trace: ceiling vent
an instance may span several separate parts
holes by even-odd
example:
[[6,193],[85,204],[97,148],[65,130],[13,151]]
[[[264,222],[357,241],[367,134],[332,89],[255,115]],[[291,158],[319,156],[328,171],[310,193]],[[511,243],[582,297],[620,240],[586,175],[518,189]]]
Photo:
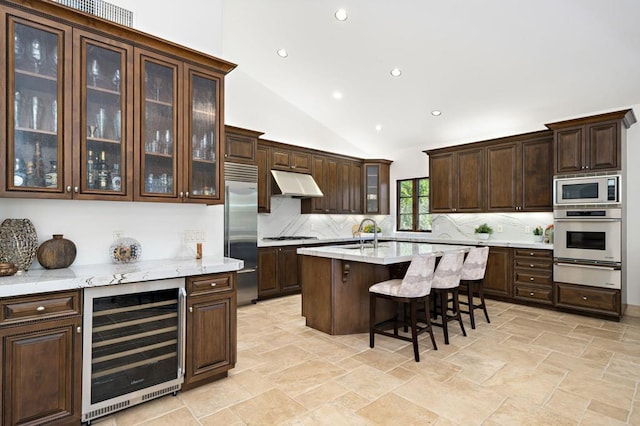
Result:
[[74,8],[81,11],[125,26],[132,27],[133,23],[133,12],[115,5],[102,0],[53,0],[60,4]]

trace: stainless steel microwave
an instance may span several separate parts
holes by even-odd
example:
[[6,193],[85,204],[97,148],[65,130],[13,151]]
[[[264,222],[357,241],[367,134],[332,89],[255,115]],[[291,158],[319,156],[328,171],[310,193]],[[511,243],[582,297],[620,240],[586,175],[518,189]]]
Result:
[[554,178],[554,206],[571,205],[615,204],[621,203],[621,175],[617,174],[615,175],[609,175],[580,177],[558,178]]

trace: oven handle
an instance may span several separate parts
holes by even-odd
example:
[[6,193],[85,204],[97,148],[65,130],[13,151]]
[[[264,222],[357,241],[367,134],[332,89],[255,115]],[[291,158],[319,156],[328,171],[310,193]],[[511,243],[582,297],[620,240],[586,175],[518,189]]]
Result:
[[622,269],[620,267],[608,266],[602,265],[604,266],[596,265],[589,265],[573,263],[557,262],[556,261],[556,265],[561,266],[566,266],[584,268],[589,269],[608,270],[615,271],[613,270],[618,270]]
[[178,369],[178,377],[183,377],[186,373],[185,365],[186,331],[186,297],[187,295],[185,287],[179,287],[179,298],[180,322],[180,337]]

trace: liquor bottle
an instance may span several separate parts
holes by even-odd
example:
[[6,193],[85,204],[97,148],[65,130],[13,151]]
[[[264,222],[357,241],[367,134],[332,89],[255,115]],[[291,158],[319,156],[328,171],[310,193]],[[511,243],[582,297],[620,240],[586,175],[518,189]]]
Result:
[[120,165],[117,163],[115,163],[112,170],[111,175],[111,186],[112,190],[116,191],[120,191],[121,189],[121,182]]
[[42,187],[45,186],[45,177],[44,164],[41,153],[41,148],[39,142],[35,142],[35,146],[33,160],[33,176],[32,174],[33,182],[33,186],[38,186]]
[[98,189],[103,190],[109,190],[111,185],[110,178],[110,172],[107,164],[106,157],[106,152],[101,150],[100,156],[97,167],[97,180],[98,184],[97,185]]
[[47,187],[57,187],[57,179],[58,175],[57,170],[57,161],[55,160],[51,160],[50,162],[51,166],[49,171],[45,176],[45,183]]
[[96,165],[94,161],[94,155],[92,150],[88,150],[87,155],[87,189],[93,189],[97,186],[95,184],[96,178]]

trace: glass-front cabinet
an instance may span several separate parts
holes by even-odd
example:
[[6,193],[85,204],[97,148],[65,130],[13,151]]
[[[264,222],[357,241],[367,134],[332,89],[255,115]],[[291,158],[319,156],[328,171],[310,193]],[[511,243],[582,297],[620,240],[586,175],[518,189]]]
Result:
[[182,156],[178,148],[181,137],[178,116],[178,107],[179,85],[182,78],[182,66],[178,61],[146,51],[136,49],[136,73],[142,78],[136,96],[136,104],[140,106],[136,120],[136,151],[135,160],[137,177],[135,191],[136,200],[163,201],[181,201],[179,190],[183,169],[177,165]]
[[6,147],[2,151],[2,163],[7,165],[2,174],[1,191],[6,195],[55,198],[66,198],[71,196],[65,190],[65,184],[71,180],[71,143],[70,132],[64,131],[70,124],[65,111],[70,109],[70,96],[64,89],[70,85],[71,74],[64,60],[64,51],[71,47],[71,28],[42,18],[35,22],[17,14],[3,15],[3,23],[6,28],[3,35],[6,39],[6,60],[2,72],[7,74],[3,79],[6,83],[6,112],[0,121],[6,132]]
[[132,171],[131,140],[128,133],[129,112],[128,107],[131,103],[132,85],[132,72],[131,59],[133,50],[131,46],[79,31],[74,34],[74,45],[77,50],[74,63],[80,81],[79,88],[75,93],[74,104],[80,106],[74,109],[74,123],[79,124],[79,163],[74,172],[74,193],[78,193],[77,198],[126,199],[133,200],[131,175]]
[[364,164],[364,214],[389,214],[389,198],[390,160],[367,160]]
[[236,65],[127,28],[62,7],[53,2],[34,2],[27,0],[14,0],[9,3],[0,1],[0,19],[3,25],[0,37],[6,60],[0,68],[0,162],[0,197],[69,198],[96,200],[127,200],[215,204],[223,202],[221,187],[222,126],[224,76]]
[[209,199],[221,199],[220,189],[221,172],[218,161],[220,157],[221,126],[217,125],[219,107],[221,103],[220,84],[220,77],[199,67],[186,66],[187,88],[186,93],[188,97],[186,116],[187,117],[186,148],[187,165],[186,188],[188,198],[205,202]]

